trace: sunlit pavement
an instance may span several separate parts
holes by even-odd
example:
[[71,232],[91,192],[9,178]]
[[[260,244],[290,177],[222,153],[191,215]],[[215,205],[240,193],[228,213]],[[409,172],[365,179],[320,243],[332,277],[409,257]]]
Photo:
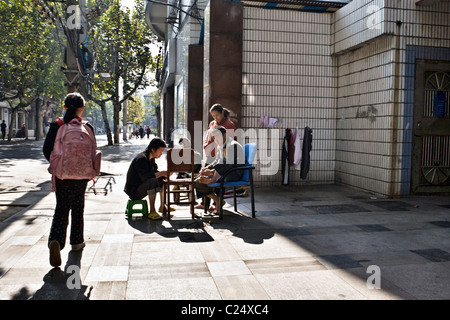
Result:
[[[103,153],[102,174],[96,183],[97,193],[87,190],[85,211],[85,236],[86,246],[82,252],[71,252],[69,242],[62,252],[63,263],[60,270],[49,266],[47,240],[56,199],[51,190],[50,176],[46,171],[48,164],[41,154],[42,142],[15,143],[14,147],[1,149],[2,164],[0,206],[16,210],[2,217],[0,224],[0,299],[118,299],[143,300],[176,299],[193,301],[222,300],[365,299],[450,299],[450,196],[405,197],[398,199],[384,199],[353,189],[339,185],[286,187],[256,188],[256,219],[250,218],[250,197],[238,197],[238,214],[233,211],[232,198],[226,200],[224,221],[215,216],[206,216],[192,221],[187,206],[177,205],[172,220],[153,221],[136,214],[130,220],[124,215],[127,197],[123,190],[128,165],[137,153],[144,150],[150,139],[131,140],[112,146],[106,146],[106,136],[98,136],[98,143]],[[102,193],[101,186],[112,178],[112,186]],[[157,161],[164,168],[163,157]]]

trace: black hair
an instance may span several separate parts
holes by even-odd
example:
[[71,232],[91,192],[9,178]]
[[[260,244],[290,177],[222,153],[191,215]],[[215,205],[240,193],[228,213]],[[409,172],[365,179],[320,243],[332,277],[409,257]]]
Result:
[[150,155],[150,152],[153,152],[161,147],[166,148],[167,146],[165,142],[165,141],[158,137],[156,137],[152,139],[149,144],[145,150],[145,155],[146,153],[147,157]]
[[224,118],[228,119],[229,115],[230,115],[231,111],[226,108],[225,108],[220,104],[215,104],[210,108],[209,112],[216,111],[223,114]]
[[221,132],[223,136],[224,135],[228,132],[227,131],[226,128],[222,126],[219,126],[215,128],[217,130]]
[[76,117],[77,110],[80,108],[85,106],[85,101],[82,95],[78,93],[70,93],[65,96],[64,104],[67,109],[64,118],[64,123],[68,123],[69,122],[74,118]]
[[217,103],[218,104],[214,104],[210,109],[209,112],[216,111],[222,114],[223,114],[224,118],[233,122],[234,123],[236,123],[237,119],[236,118],[236,114],[234,113],[230,110]]

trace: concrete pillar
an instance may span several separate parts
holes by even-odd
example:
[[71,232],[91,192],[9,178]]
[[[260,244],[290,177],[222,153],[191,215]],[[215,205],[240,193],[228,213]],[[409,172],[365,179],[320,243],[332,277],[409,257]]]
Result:
[[205,11],[204,65],[204,74],[203,125],[205,130],[211,118],[208,111],[213,104],[218,103],[231,110],[236,114],[236,127],[239,128],[241,124],[242,94],[242,69],[243,25],[243,6],[241,2],[234,2],[219,0],[211,0]]

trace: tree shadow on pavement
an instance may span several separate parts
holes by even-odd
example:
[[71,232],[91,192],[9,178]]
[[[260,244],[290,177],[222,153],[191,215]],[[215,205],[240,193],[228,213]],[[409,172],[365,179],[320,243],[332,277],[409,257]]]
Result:
[[182,242],[210,242],[214,241],[214,233],[219,234],[223,234],[241,238],[244,242],[254,244],[261,244],[266,240],[271,238],[276,234],[265,223],[242,214],[224,210],[224,219],[220,221],[218,215],[210,216],[206,215],[199,219],[193,220],[190,218],[184,218],[168,220],[151,220],[143,217],[127,218],[129,225],[145,234],[149,234],[156,233],[166,238],[174,238],[178,237]]

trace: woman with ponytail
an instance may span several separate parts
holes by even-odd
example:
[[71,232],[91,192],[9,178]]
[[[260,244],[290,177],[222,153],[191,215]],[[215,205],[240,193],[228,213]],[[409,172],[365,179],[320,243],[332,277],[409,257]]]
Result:
[[[205,155],[205,164],[208,165],[214,162],[216,157],[216,150],[218,147],[214,141],[214,137],[213,133],[217,127],[222,127],[226,129],[226,136],[235,139],[235,133],[236,127],[233,120],[234,113],[220,104],[214,104],[209,111],[213,119],[209,124],[207,134],[203,146],[204,151]],[[195,206],[195,208],[200,209],[204,209],[204,204],[202,203]]]
[[[84,201],[87,184],[89,180],[60,179],[55,176],[55,183],[56,205],[49,237],[50,263],[53,267],[59,267],[61,264],[61,257],[60,252],[65,246],[68,223],[69,212],[72,211],[71,216],[71,225],[70,242],[73,251],[78,251],[84,248]],[[43,153],[47,160],[50,161],[50,156],[53,150],[56,136],[60,126],[68,123],[75,118],[82,120],[81,116],[85,106],[85,99],[78,93],[70,93],[65,98],[64,104],[65,114],[63,118],[59,118],[51,124],[43,146]],[[94,135],[94,129],[91,124],[87,123],[86,124]]]
[[235,140],[235,133],[236,127],[232,119],[233,113],[228,109],[224,107],[220,104],[214,104],[209,111],[213,119],[210,123],[208,127],[208,131],[207,136],[204,143],[204,149],[206,157],[206,162],[210,163],[215,156],[217,146],[214,142],[214,138],[212,134],[212,130],[218,127],[224,127],[227,131],[227,135]]

